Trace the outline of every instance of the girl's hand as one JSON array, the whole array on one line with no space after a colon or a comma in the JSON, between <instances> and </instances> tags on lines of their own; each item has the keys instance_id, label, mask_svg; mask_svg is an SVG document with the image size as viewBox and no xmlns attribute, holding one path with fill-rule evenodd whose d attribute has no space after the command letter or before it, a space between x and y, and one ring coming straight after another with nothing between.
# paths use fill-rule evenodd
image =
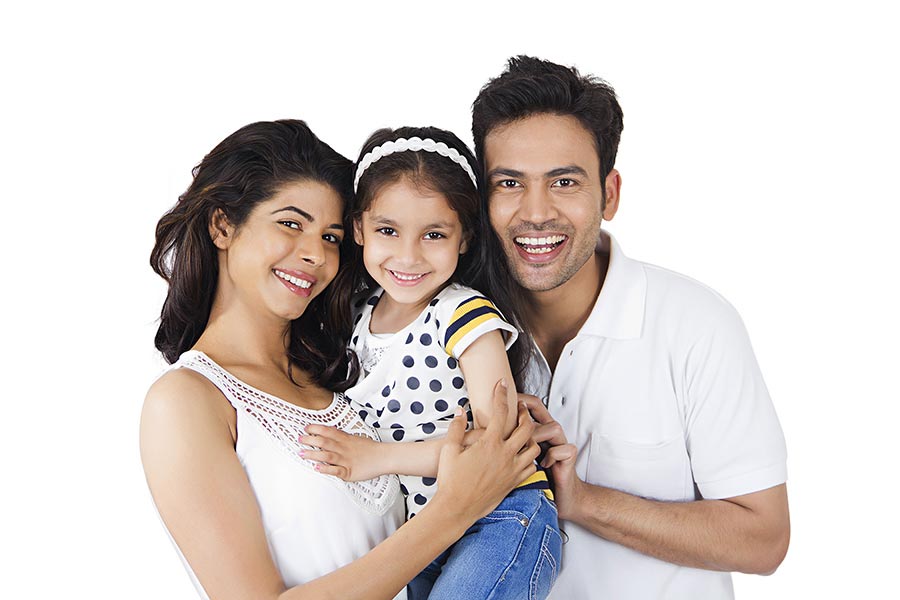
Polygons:
<instances>
[{"instance_id":1,"label":"girl's hand","mask_svg":"<svg viewBox=\"0 0 900 600\"><path fill-rule=\"evenodd\" d=\"M489 420L480 437L469 446L464 446L465 419L459 411L451 424L441 451L438 475L438 490L431 503L441 503L444 510L457 514L460 518L476 520L488 514L519 483L535 472L534 461L540 450L532 438L534 425L526 407L518 403L517 425L508 437L503 435L508 412L507 387L503 380L494 387L492 403L493 409Z\"/></svg>"},{"instance_id":2,"label":"girl's hand","mask_svg":"<svg viewBox=\"0 0 900 600\"><path fill-rule=\"evenodd\" d=\"M377 467L381 462L379 456L382 444L365 436L349 434L333 427L318 425L310 425L306 427L307 435L302 435L298 438L301 444L313 447L313 449L300 451L301 457L317 462L316 469L321 473L335 476L345 481L359 481L372 479L384 473Z\"/></svg>"}]
</instances>

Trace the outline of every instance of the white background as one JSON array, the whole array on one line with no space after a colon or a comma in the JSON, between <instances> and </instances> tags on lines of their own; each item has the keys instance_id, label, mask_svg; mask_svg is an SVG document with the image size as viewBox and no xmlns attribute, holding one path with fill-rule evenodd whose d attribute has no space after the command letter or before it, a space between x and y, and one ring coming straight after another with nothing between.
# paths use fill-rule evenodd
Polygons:
<instances>
[{"instance_id":1,"label":"white background","mask_svg":"<svg viewBox=\"0 0 900 600\"><path fill-rule=\"evenodd\" d=\"M780 2L731 3L519 2L366 3L365 8L329 3L182 5L78 2L34 3L3 9L0 23L0 155L3 409L0 425L3 573L0 597L192 598L194 594L152 507L139 463L137 432L142 395L163 364L151 344L165 288L147 265L156 221L188 185L192 166L227 134L250 121L300 117L338 150L353 158L367 135L378 126L431 124L453 129L469 142L469 107L480 86L502 70L506 56L528 52L602 76L616 87L626 116L618 164L624 180L620 212L609 227L629 255L693 276L723 293L746 321L788 440L793 539L788 558L772 577L735 576L738 598L883 597L895 594L898 524L896 505L898 389L900 331L897 258L898 186L898 24L882 3Z\"/></svg>"}]
</instances>

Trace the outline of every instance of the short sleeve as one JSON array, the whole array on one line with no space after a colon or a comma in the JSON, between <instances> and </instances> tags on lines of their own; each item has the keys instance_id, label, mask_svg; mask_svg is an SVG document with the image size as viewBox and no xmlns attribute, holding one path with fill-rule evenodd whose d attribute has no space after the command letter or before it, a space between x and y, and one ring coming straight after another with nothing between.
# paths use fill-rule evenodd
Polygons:
<instances>
[{"instance_id":1,"label":"short sleeve","mask_svg":"<svg viewBox=\"0 0 900 600\"><path fill-rule=\"evenodd\" d=\"M686 408L686 440L695 482L702 496L709 499L722 499L759 491L784 483L787 477L785 439L743 323L731 305L723 305L711 324L689 349L685 364Z\"/></svg>"},{"instance_id":2,"label":"short sleeve","mask_svg":"<svg viewBox=\"0 0 900 600\"><path fill-rule=\"evenodd\" d=\"M500 312L491 301L473 290L461 296L442 299L439 311L444 316L439 329L445 353L458 359L473 342L483 335L491 331L498 330L505 332L505 343L507 350L515 342L518 334L517 330L505 320Z\"/></svg>"}]
</instances>

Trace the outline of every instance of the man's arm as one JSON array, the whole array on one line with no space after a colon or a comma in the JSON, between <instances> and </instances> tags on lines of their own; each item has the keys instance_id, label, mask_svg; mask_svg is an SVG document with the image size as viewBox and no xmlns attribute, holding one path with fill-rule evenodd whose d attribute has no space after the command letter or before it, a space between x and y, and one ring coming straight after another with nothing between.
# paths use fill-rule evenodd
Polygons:
<instances>
[{"instance_id":1,"label":"man's arm","mask_svg":"<svg viewBox=\"0 0 900 600\"><path fill-rule=\"evenodd\" d=\"M567 443L561 428L536 397L523 397L538 425L534 440L553 444L541 465L552 469L560 518L579 524L600 537L665 561L696 568L770 575L782 563L789 544L790 528L786 487L783 483L769 489L727 499L686 502L659 502L583 482L575 473L576 447Z\"/></svg>"}]
</instances>

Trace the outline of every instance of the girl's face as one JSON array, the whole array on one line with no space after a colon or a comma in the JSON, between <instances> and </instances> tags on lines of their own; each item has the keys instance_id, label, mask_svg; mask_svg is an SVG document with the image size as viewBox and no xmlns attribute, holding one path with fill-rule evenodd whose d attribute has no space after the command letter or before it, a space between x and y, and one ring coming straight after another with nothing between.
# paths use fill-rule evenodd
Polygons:
<instances>
[{"instance_id":1,"label":"girl's face","mask_svg":"<svg viewBox=\"0 0 900 600\"><path fill-rule=\"evenodd\" d=\"M330 186L314 181L302 181L285 185L273 196L255 207L243 225L235 231L230 225L214 222L210 230L220 251L220 266L219 297L227 303L239 303L253 311L261 310L285 320L292 320L301 316L312 299L324 290L336 275L339 264L339 248L344 232L342 225L342 199Z\"/></svg>"},{"instance_id":2,"label":"girl's face","mask_svg":"<svg viewBox=\"0 0 900 600\"><path fill-rule=\"evenodd\" d=\"M404 178L383 188L354 227L355 242L363 246L363 259L367 271L393 301L420 309L425 307L451 278L455 272L459 256L467 250L467 244L458 215L443 195L426 189L421 189Z\"/></svg>"}]
</instances>

